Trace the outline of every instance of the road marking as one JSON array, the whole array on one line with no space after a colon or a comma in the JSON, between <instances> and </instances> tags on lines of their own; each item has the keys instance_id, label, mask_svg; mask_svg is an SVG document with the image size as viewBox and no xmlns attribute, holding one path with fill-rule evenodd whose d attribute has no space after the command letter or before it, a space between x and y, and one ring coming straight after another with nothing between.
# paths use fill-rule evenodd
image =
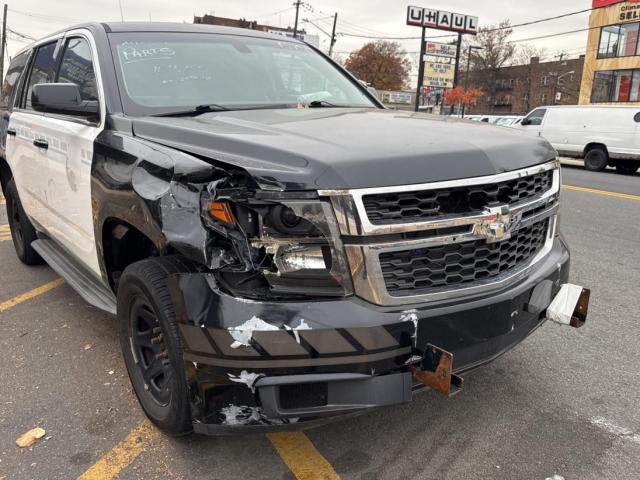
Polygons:
<instances>
[{"instance_id":1,"label":"road marking","mask_svg":"<svg viewBox=\"0 0 640 480\"><path fill-rule=\"evenodd\" d=\"M79 480L110 480L116 477L140 455L150 443L159 436L159 431L147 420L145 420L135 428L122 440L85 472L76 479Z\"/></svg>"},{"instance_id":2,"label":"road marking","mask_svg":"<svg viewBox=\"0 0 640 480\"><path fill-rule=\"evenodd\" d=\"M577 191L589 193L620 198L640 201L640 195L627 194L623 193L607 191L583 187L568 185L563 185L562 188L564 189Z\"/></svg>"},{"instance_id":3,"label":"road marking","mask_svg":"<svg viewBox=\"0 0 640 480\"><path fill-rule=\"evenodd\" d=\"M331 465L318 451L306 435L302 432L279 432L275 433L268 433L267 437L296 478L298 480L340 480L340 476L335 471Z\"/></svg>"},{"instance_id":4,"label":"road marking","mask_svg":"<svg viewBox=\"0 0 640 480\"><path fill-rule=\"evenodd\" d=\"M609 421L602 417L595 417L590 419L590 422L594 425L624 440L630 441L640 445L640 434L634 433L631 429L624 427L619 426Z\"/></svg>"},{"instance_id":5,"label":"road marking","mask_svg":"<svg viewBox=\"0 0 640 480\"><path fill-rule=\"evenodd\" d=\"M5 311L17 305L51 290L58 287L64 283L64 279L59 278L55 280L34 289L21 294L14 297L1 303L0 304L0 312Z\"/></svg>"},{"instance_id":6,"label":"road marking","mask_svg":"<svg viewBox=\"0 0 640 480\"><path fill-rule=\"evenodd\" d=\"M4 224L0 225L0 241L4 241L11 240L11 235L10 228L8 224Z\"/></svg>"}]
</instances>

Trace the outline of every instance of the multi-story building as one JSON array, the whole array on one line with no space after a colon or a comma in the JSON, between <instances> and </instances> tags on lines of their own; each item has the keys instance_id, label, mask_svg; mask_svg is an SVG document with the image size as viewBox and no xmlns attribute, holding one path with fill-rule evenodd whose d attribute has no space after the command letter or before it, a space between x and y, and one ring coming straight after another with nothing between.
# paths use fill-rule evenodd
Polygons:
<instances>
[{"instance_id":1,"label":"multi-story building","mask_svg":"<svg viewBox=\"0 0 640 480\"><path fill-rule=\"evenodd\" d=\"M640 0L593 0L593 7L598 8L592 11L589 22L590 27L580 97L580 104L595 104L609 103L633 105L640 105Z\"/></svg>"},{"instance_id":2,"label":"multi-story building","mask_svg":"<svg viewBox=\"0 0 640 480\"><path fill-rule=\"evenodd\" d=\"M574 105L578 103L584 60L584 55L574 59L564 59L548 62L540 62L539 57L531 57L529 64L508 66L497 70L490 92L484 85L487 73L480 71L470 73L469 80L469 86L483 88L485 95L477 100L475 105L469 109L469 113L475 113L505 115L509 114L518 115L523 115L540 106L555 105ZM464 83L464 75L461 83Z\"/></svg>"}]
</instances>

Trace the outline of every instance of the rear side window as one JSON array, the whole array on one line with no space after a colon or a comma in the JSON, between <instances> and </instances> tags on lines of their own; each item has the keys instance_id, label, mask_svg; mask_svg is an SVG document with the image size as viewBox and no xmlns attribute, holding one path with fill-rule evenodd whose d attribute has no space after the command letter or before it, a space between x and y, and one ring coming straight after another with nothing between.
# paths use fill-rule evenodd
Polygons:
<instances>
[{"instance_id":1,"label":"rear side window","mask_svg":"<svg viewBox=\"0 0 640 480\"><path fill-rule=\"evenodd\" d=\"M61 83L73 83L78 85L83 100L88 101L97 101L98 99L95 74L93 64L90 46L87 40L81 37L67 39L57 81Z\"/></svg>"},{"instance_id":2,"label":"rear side window","mask_svg":"<svg viewBox=\"0 0 640 480\"><path fill-rule=\"evenodd\" d=\"M2 91L0 97L0 108L8 108L13 105L16 94L18 84L29 56L29 51L26 51L14 58L11 62L7 71L2 87Z\"/></svg>"},{"instance_id":3,"label":"rear side window","mask_svg":"<svg viewBox=\"0 0 640 480\"><path fill-rule=\"evenodd\" d=\"M31 93L34 85L42 83L52 83L55 73L55 61L54 57L56 42L53 42L42 46L37 49L31 70L23 101L25 109L32 109L31 102Z\"/></svg>"}]
</instances>

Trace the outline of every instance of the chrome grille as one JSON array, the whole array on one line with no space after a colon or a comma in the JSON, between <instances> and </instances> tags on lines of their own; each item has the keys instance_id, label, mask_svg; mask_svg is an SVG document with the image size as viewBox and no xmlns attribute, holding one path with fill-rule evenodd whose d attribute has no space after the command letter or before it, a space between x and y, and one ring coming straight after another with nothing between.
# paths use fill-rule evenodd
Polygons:
<instances>
[{"instance_id":1,"label":"chrome grille","mask_svg":"<svg viewBox=\"0 0 640 480\"><path fill-rule=\"evenodd\" d=\"M431 183L345 190L320 190L318 195L330 199L341 235L356 295L374 304L396 306L466 297L498 290L525 277L553 249L560 188L559 162L555 160L540 165L487 176Z\"/></svg>"},{"instance_id":2,"label":"chrome grille","mask_svg":"<svg viewBox=\"0 0 640 480\"><path fill-rule=\"evenodd\" d=\"M422 248L384 253L379 256L382 272L387 290L393 296L417 295L441 288L463 285L493 278L528 263L544 246L550 222L546 219L514 233L509 239L494 243L488 243L484 240L479 240Z\"/></svg>"},{"instance_id":3,"label":"chrome grille","mask_svg":"<svg viewBox=\"0 0 640 480\"><path fill-rule=\"evenodd\" d=\"M525 177L513 179L501 182L434 190L425 190L383 193L363 196L364 207L369 220L373 225L382 225L404 223L428 220L449 215L464 215L480 212L485 208L494 204L513 204L531 199L550 189L553 182L553 171L547 171Z\"/></svg>"}]
</instances>

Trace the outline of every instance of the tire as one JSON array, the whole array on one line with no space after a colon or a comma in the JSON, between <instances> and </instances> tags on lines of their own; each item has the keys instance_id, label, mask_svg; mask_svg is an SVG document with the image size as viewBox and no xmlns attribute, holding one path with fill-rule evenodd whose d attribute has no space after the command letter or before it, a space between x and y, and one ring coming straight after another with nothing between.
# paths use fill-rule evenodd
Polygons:
<instances>
[{"instance_id":1,"label":"tire","mask_svg":"<svg viewBox=\"0 0 640 480\"><path fill-rule=\"evenodd\" d=\"M37 252L36 252L30 244L38 238L35 230L24 210L20 201L14 179L12 177L6 185L5 191L5 195L7 215L14 247L18 257L25 265L35 265L42 264L43 260Z\"/></svg>"},{"instance_id":2,"label":"tire","mask_svg":"<svg viewBox=\"0 0 640 480\"><path fill-rule=\"evenodd\" d=\"M640 167L640 162L628 161L618 161L616 165L616 169L618 173L626 175L635 175Z\"/></svg>"},{"instance_id":3,"label":"tire","mask_svg":"<svg viewBox=\"0 0 640 480\"><path fill-rule=\"evenodd\" d=\"M122 352L132 385L141 406L148 418L163 432L175 436L188 434L192 431L192 427L187 380L183 363L181 342L176 321L175 309L170 295L168 283L168 274L184 270L184 265L177 255L158 258L151 258L134 263L126 268L119 282L117 312L120 325L120 336Z\"/></svg>"},{"instance_id":4,"label":"tire","mask_svg":"<svg viewBox=\"0 0 640 480\"><path fill-rule=\"evenodd\" d=\"M584 160L585 168L590 171L603 171L607 167L608 161L608 153L604 148L600 147L594 147L587 152Z\"/></svg>"}]
</instances>

